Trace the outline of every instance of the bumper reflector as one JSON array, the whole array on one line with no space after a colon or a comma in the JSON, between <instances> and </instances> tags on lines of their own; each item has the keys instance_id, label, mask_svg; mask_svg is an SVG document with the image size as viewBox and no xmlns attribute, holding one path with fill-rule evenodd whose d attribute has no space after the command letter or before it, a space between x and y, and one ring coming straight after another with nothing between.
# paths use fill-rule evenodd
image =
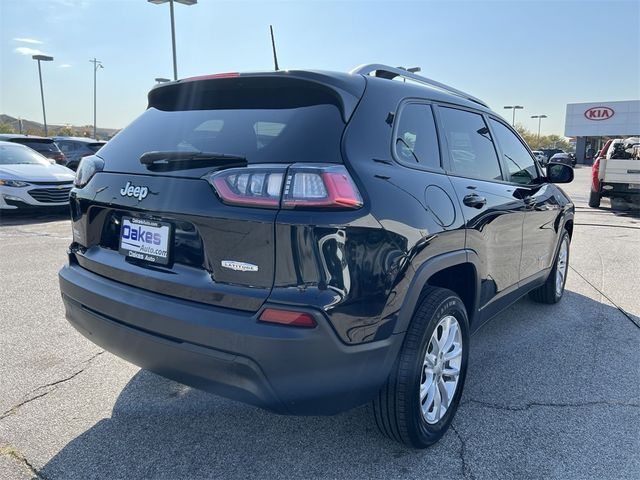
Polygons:
<instances>
[{"instance_id":1,"label":"bumper reflector","mask_svg":"<svg viewBox=\"0 0 640 480\"><path fill-rule=\"evenodd\" d=\"M267 308L261 313L259 320L264 322L281 324L291 326L312 328L318 325L312 315L304 312Z\"/></svg>"}]
</instances>

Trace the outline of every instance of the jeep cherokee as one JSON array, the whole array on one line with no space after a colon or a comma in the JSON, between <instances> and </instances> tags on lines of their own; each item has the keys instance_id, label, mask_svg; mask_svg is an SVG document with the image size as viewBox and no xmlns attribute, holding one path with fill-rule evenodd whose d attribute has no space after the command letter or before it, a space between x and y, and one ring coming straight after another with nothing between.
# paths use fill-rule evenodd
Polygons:
<instances>
[{"instance_id":1,"label":"jeep cherokee","mask_svg":"<svg viewBox=\"0 0 640 480\"><path fill-rule=\"evenodd\" d=\"M158 85L149 92L147 110L93 156L82 158L71 195L73 240L59 278L68 321L88 339L128 361L181 383L286 414L333 414L371 401L377 427L389 437L421 449L437 441L450 425L461 397L467 369L470 333L528 292L538 302L555 303L563 296L575 207L555 184L573 180L571 167L550 164L545 174L520 136L482 101L446 85L390 66L366 65L347 73L292 71L201 76Z\"/></svg>"}]
</instances>

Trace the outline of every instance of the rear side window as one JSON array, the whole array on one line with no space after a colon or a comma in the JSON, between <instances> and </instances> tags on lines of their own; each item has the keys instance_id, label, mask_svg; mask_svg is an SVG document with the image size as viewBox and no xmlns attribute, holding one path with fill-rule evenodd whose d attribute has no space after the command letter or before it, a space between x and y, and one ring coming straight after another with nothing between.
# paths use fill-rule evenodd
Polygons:
<instances>
[{"instance_id":1,"label":"rear side window","mask_svg":"<svg viewBox=\"0 0 640 480\"><path fill-rule=\"evenodd\" d=\"M440 159L437 135L432 109L430 105L413 103L407 105L401 110L395 140L395 152L398 160L408 164L418 165L432 169L440 168Z\"/></svg>"},{"instance_id":2,"label":"rear side window","mask_svg":"<svg viewBox=\"0 0 640 480\"><path fill-rule=\"evenodd\" d=\"M91 143L87 145L88 148L94 152L96 152L102 148L105 144L104 142L97 142L95 143Z\"/></svg>"},{"instance_id":3,"label":"rear side window","mask_svg":"<svg viewBox=\"0 0 640 480\"><path fill-rule=\"evenodd\" d=\"M504 160L511 182L527 185L537 182L538 177L538 172L533 159L526 148L513 132L507 127L500 122L490 119L491 124L503 154Z\"/></svg>"},{"instance_id":4,"label":"rear side window","mask_svg":"<svg viewBox=\"0 0 640 480\"><path fill-rule=\"evenodd\" d=\"M439 110L444 132L446 136L451 162L451 171L462 176L489 180L501 180L502 176L496 151L490 132L482 116L472 112L445 107L440 107Z\"/></svg>"},{"instance_id":5,"label":"rear side window","mask_svg":"<svg viewBox=\"0 0 640 480\"><path fill-rule=\"evenodd\" d=\"M73 142L61 141L56 141L57 145L58 145L62 152L67 153L76 150L76 146Z\"/></svg>"}]
</instances>

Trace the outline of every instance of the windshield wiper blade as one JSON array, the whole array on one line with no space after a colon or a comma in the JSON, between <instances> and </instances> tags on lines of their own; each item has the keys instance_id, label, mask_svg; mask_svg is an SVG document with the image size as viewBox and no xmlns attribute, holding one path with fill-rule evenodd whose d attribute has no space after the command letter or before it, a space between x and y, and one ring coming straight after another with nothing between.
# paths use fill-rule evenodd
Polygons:
<instances>
[{"instance_id":1,"label":"windshield wiper blade","mask_svg":"<svg viewBox=\"0 0 640 480\"><path fill-rule=\"evenodd\" d=\"M141 164L149 166L157 166L173 164L189 164L193 163L196 166L205 166L210 163L224 165L231 163L241 166L247 164L246 158L241 156L225 154L213 152L185 151L150 151L141 155L139 160Z\"/></svg>"}]
</instances>

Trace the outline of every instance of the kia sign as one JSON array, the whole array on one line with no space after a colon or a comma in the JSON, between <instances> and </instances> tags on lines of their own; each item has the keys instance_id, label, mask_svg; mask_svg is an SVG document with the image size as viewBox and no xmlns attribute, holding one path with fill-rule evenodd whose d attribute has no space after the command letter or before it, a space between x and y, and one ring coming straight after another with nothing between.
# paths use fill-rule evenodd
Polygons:
<instances>
[{"instance_id":1,"label":"kia sign","mask_svg":"<svg viewBox=\"0 0 640 480\"><path fill-rule=\"evenodd\" d=\"M580 103L568 104L566 108L565 127L564 135L570 137L591 137L608 136L616 138L627 136L635 136L640 135L640 100L631 100L627 101L601 101L586 103Z\"/></svg>"},{"instance_id":2,"label":"kia sign","mask_svg":"<svg viewBox=\"0 0 640 480\"><path fill-rule=\"evenodd\" d=\"M613 109L609 107L603 106L596 107L592 107L588 109L584 112L584 116L589 120L593 120L597 121L606 120L612 117L615 113Z\"/></svg>"}]
</instances>

